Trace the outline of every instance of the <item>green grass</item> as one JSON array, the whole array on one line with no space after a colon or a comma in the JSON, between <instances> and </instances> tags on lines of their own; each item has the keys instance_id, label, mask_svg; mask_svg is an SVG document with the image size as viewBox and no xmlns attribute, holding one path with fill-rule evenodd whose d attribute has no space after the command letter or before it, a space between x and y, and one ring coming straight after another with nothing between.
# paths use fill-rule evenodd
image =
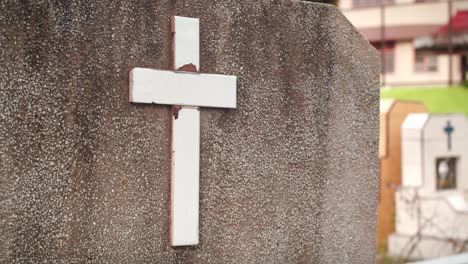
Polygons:
<instances>
[{"instance_id":1,"label":"green grass","mask_svg":"<svg viewBox=\"0 0 468 264\"><path fill-rule=\"evenodd\" d=\"M428 109L429 112L434 113L463 113L468 116L468 88L457 86L459 87L441 88L414 88L416 87L407 88L389 89L381 90L381 99L393 98L394 99L408 100L423 101Z\"/></svg>"}]
</instances>

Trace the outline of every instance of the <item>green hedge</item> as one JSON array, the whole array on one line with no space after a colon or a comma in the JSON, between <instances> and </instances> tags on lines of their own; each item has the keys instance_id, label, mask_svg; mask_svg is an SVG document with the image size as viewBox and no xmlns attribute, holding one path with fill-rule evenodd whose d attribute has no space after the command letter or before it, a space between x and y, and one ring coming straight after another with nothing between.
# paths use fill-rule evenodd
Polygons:
<instances>
[{"instance_id":1,"label":"green hedge","mask_svg":"<svg viewBox=\"0 0 468 264\"><path fill-rule=\"evenodd\" d=\"M408 100L423 101L428 109L430 113L450 113L461 112L468 116L468 88L460 87L452 87L424 88L408 87L410 88L386 89L381 90L381 99L393 98L395 99Z\"/></svg>"}]
</instances>

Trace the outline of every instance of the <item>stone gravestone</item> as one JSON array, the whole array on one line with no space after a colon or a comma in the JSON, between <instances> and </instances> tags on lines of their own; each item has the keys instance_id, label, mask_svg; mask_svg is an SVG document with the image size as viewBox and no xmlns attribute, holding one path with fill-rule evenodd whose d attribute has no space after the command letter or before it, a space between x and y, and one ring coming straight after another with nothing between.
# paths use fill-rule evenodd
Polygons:
<instances>
[{"instance_id":1,"label":"stone gravestone","mask_svg":"<svg viewBox=\"0 0 468 264\"><path fill-rule=\"evenodd\" d=\"M468 155L468 119L462 114L410 114L403 123L401 128L402 138L402 185L395 194L396 202L396 232L389 237L389 254L405 257L416 258L431 258L454 254L464 251L468 236Z\"/></svg>"},{"instance_id":2,"label":"stone gravestone","mask_svg":"<svg viewBox=\"0 0 468 264\"><path fill-rule=\"evenodd\" d=\"M379 147L380 173L378 213L377 230L377 244L378 250L385 250L387 246L387 240L389 235L395 231L395 191L397 187L401 185L401 125L409 113L427 112L426 108L423 103L415 101L407 101L388 99L380 100L380 142Z\"/></svg>"},{"instance_id":3,"label":"stone gravestone","mask_svg":"<svg viewBox=\"0 0 468 264\"><path fill-rule=\"evenodd\" d=\"M0 6L0 88L0 125L2 164L0 168L0 262L43 262L47 261L137 263L143 262L182 263L190 262L255 263L373 263L375 256L375 230L378 177L378 120L379 78L378 55L336 8L326 5L293 1L89 1L80 2L37 1L29 3L3 2ZM169 241L171 205L171 106L128 103L130 71L135 68L171 70L171 16L198 18L200 22L200 64L195 74L236 75L236 109L201 108L199 112L199 245L172 248Z\"/></svg>"}]
</instances>

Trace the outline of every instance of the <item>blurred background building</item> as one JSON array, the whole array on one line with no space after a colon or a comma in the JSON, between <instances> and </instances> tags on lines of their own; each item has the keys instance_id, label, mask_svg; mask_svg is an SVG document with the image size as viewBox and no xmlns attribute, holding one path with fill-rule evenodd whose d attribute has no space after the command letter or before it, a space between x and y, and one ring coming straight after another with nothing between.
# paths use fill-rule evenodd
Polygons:
<instances>
[{"instance_id":1,"label":"blurred background building","mask_svg":"<svg viewBox=\"0 0 468 264\"><path fill-rule=\"evenodd\" d=\"M381 82L383 87L408 86L450 86L464 83L468 68L467 57L468 53L465 48L468 43L468 0L433 0L340 0L338 5L344 14L361 33L381 54Z\"/></svg>"}]
</instances>

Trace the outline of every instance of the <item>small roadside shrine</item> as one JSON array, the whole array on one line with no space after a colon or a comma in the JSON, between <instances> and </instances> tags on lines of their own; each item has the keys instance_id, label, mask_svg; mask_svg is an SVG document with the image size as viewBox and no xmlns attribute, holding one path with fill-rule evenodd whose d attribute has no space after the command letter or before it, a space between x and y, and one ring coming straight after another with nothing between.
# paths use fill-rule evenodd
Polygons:
<instances>
[{"instance_id":1,"label":"small roadside shrine","mask_svg":"<svg viewBox=\"0 0 468 264\"><path fill-rule=\"evenodd\" d=\"M402 126L402 185L396 192L396 232L389 237L389 254L407 258L422 259L448 255L467 250L466 246L468 239L468 136L468 119L462 114L409 114Z\"/></svg>"},{"instance_id":2,"label":"small roadside shrine","mask_svg":"<svg viewBox=\"0 0 468 264\"><path fill-rule=\"evenodd\" d=\"M377 229L377 244L378 250L386 249L388 236L395 231L395 223L394 219L395 211L395 190L397 186L401 185L401 125L407 116L411 113L417 113L426 112L426 107L422 102L414 101L407 101L390 99L380 100L380 139L379 150L380 170L378 214Z\"/></svg>"}]
</instances>

